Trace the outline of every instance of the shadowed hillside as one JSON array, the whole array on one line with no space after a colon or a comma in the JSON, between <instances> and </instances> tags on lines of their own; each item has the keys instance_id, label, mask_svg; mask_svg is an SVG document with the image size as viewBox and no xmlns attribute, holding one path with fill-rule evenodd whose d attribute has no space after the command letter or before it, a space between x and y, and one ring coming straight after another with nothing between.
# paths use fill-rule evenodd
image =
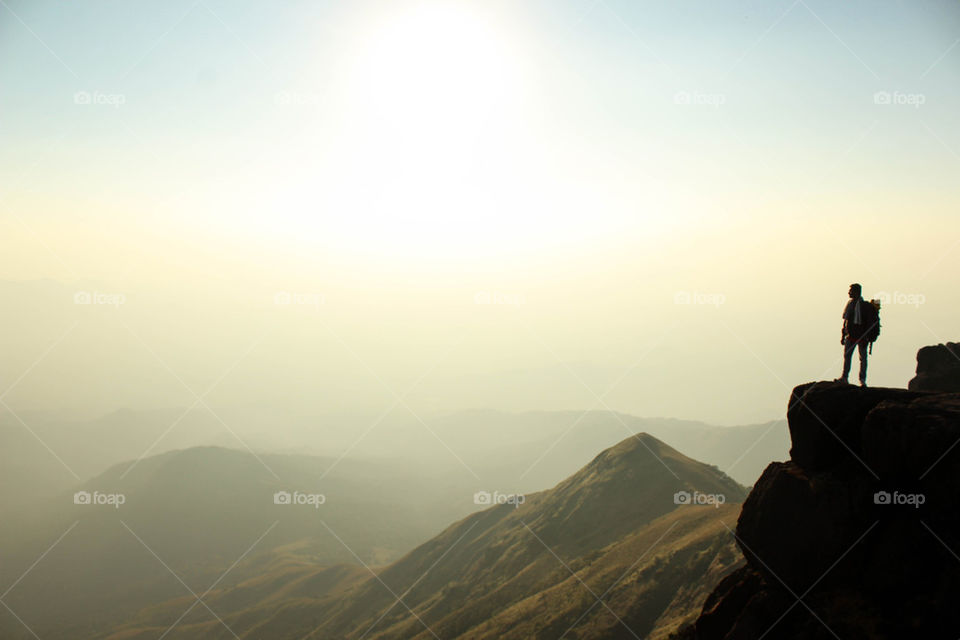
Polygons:
<instances>
[{"instance_id":1,"label":"shadowed hillside","mask_svg":"<svg viewBox=\"0 0 960 640\"><path fill-rule=\"evenodd\" d=\"M172 452L119 465L76 488L93 496L122 495L122 504L75 504L73 491L32 507L31 511L0 524L0 571L5 585L14 585L4 600L39 635L46 639L86 637L87 629L103 629L126 619L149 602L159 602L206 589L240 558L250 561L234 568L218 586L225 587L250 577L300 575L322 566L358 560L378 565L394 560L445 526L452 518L472 511L472 483L439 482L437 476L390 464L316 457L266 454L258 458L246 452L214 447L202 447ZM323 495L323 505L275 504L274 494L279 491ZM0 617L0 630L9 622L9 633L26 633L24 626L10 616ZM351 541L347 550L330 531ZM18 581L19 577L49 548L49 552ZM56 606L47 605L50 596L56 597ZM257 555L273 549L268 559Z\"/></svg>"},{"instance_id":2,"label":"shadowed hillside","mask_svg":"<svg viewBox=\"0 0 960 640\"><path fill-rule=\"evenodd\" d=\"M688 458L650 436L643 433L601 453L584 468L552 489L528 496L517 506L503 503L463 519L395 563L351 586L354 573L307 594L302 588L278 598L276 582L261 585L260 600L252 607L225 591L212 592L205 600L224 622L197 606L166 638L229 638L234 631L243 638L302 638L312 632L316 638L407 638L422 637L509 638L557 638L570 628L574 638L663 635L693 616L706 594L703 586L741 562L726 524L730 526L746 490L717 470ZM163 633L189 603L181 600L153 609L139 618L154 625L131 624L112 638L153 638ZM723 506L677 503L675 493L722 496ZM317 578L322 572L293 572L295 581Z\"/></svg>"}]
</instances>

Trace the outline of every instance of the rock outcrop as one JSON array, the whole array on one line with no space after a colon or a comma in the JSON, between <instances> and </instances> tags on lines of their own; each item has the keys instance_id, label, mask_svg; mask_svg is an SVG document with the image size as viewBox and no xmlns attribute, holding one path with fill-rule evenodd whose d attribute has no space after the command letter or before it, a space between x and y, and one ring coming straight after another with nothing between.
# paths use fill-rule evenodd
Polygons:
<instances>
[{"instance_id":1,"label":"rock outcrop","mask_svg":"<svg viewBox=\"0 0 960 640\"><path fill-rule=\"evenodd\" d=\"M857 387L840 383L817 382L797 386L791 395L788 418L793 447L790 461L769 464L743 505L735 534L748 563L722 580L708 598L697 622L678 633L683 640L847 639L957 638L960 634L960 444L960 393L935 393L912 390Z\"/></svg>"},{"instance_id":2,"label":"rock outcrop","mask_svg":"<svg viewBox=\"0 0 960 640\"><path fill-rule=\"evenodd\" d=\"M923 347L917 353L917 361L916 376L909 381L908 389L915 390L951 392L960 392L960 343L949 343Z\"/></svg>"}]
</instances>

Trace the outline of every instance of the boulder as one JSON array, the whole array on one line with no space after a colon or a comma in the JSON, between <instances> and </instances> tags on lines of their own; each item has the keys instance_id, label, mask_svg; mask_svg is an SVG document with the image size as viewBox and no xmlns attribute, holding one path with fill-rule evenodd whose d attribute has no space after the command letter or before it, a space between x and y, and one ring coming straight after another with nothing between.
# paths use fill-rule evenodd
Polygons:
<instances>
[{"instance_id":1,"label":"boulder","mask_svg":"<svg viewBox=\"0 0 960 640\"><path fill-rule=\"evenodd\" d=\"M741 512L737 528L738 541L749 565L763 575L767 583L800 594L818 582L835 582L847 571L850 558L844 558L846 564L836 565L837 561L869 527L871 517L873 488L869 479L862 476L843 477L830 474L810 474L794 462L771 463L756 484ZM848 569L856 572L856 566Z\"/></svg>"},{"instance_id":2,"label":"boulder","mask_svg":"<svg viewBox=\"0 0 960 640\"><path fill-rule=\"evenodd\" d=\"M905 638L956 639L960 628L960 608L955 605L960 592L960 393L926 391L934 377L917 376L910 390L857 387L842 383L818 382L798 386L792 392L787 416L792 443L791 461L770 463L743 504L735 533L747 564L722 580L708 598L699 619L676 636L685 640L757 640L762 637L789 640L840 638L898 639ZM918 356L918 373L948 370L941 346Z\"/></svg>"},{"instance_id":3,"label":"boulder","mask_svg":"<svg viewBox=\"0 0 960 640\"><path fill-rule=\"evenodd\" d=\"M918 351L917 358L916 376L908 382L909 390L939 391L946 392L960 392L960 343L949 343L923 347Z\"/></svg>"},{"instance_id":4,"label":"boulder","mask_svg":"<svg viewBox=\"0 0 960 640\"><path fill-rule=\"evenodd\" d=\"M868 413L883 401L908 402L923 395L922 393L890 388L863 388L839 382L815 382L798 386L792 392L787 414L792 446L790 451L791 459L806 470L811 472L847 466L853 471L856 466L864 467L862 459L861 432L864 420Z\"/></svg>"}]
</instances>

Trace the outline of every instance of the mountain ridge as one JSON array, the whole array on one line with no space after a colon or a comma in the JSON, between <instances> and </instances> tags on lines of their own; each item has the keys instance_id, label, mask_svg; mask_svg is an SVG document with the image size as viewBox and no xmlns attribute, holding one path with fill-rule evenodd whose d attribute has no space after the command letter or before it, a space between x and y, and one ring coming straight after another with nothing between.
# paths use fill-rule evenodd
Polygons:
<instances>
[{"instance_id":1,"label":"mountain ridge","mask_svg":"<svg viewBox=\"0 0 960 640\"><path fill-rule=\"evenodd\" d=\"M526 638L551 636L562 625L578 627L580 637L604 637L610 630L608 605L592 607L584 582L593 582L597 595L607 590L623 613L617 627L629 626L664 635L680 620L692 618L705 595L702 576L718 576L742 560L722 519L732 520L747 490L716 469L689 458L646 433L626 439L595 456L587 465L553 488L527 495L521 504L500 504L464 517L395 562L344 588L290 599L277 607L265 602L252 609L219 613L243 638L301 638L314 631L318 637L398 639L416 637ZM201 611L171 631L167 638L181 639L231 637L217 620L201 621ZM727 503L715 506L676 504L674 494L689 490L705 493L725 492ZM157 629L127 627L112 639L149 637ZM618 582L619 576L645 575L643 589L636 587L639 578Z\"/></svg>"}]
</instances>

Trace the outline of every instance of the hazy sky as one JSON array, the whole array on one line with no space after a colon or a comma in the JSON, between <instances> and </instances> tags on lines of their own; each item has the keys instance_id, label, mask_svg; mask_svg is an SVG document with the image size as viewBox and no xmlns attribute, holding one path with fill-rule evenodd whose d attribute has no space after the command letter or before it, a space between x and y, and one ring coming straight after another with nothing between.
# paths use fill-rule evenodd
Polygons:
<instances>
[{"instance_id":1,"label":"hazy sky","mask_svg":"<svg viewBox=\"0 0 960 640\"><path fill-rule=\"evenodd\" d=\"M208 387L210 404L325 410L573 409L594 407L723 423L753 422L779 417L794 383L838 376L840 314L849 282L862 281L867 297L885 292L884 328L871 362L871 383L903 387L911 376L917 347L958 336L957 272L960 265L960 4L948 2L782 0L745 2L585 0L446 2L250 2L238 0L96 1L0 0L0 350L0 394L12 410L55 409L90 414L116 409L191 405Z\"/></svg>"}]
</instances>

